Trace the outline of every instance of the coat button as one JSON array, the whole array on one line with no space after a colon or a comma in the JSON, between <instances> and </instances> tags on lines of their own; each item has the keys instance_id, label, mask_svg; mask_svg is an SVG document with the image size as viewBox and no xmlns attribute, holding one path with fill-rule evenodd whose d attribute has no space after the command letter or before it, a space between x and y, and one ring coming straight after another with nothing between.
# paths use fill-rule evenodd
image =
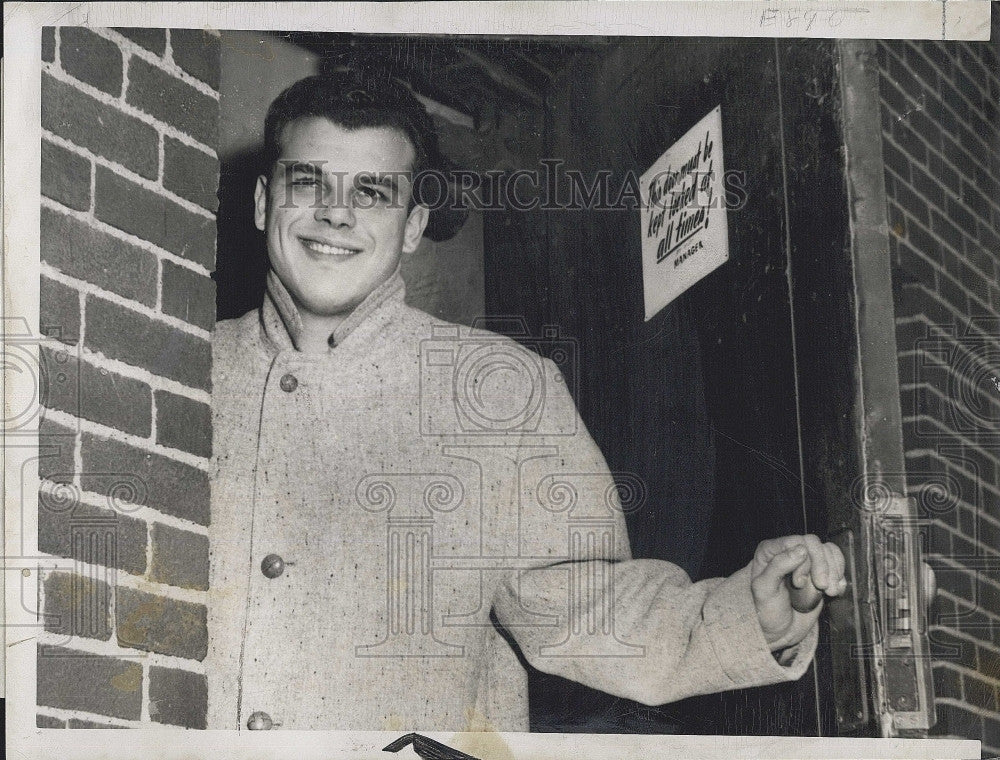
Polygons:
<instances>
[{"instance_id":1,"label":"coat button","mask_svg":"<svg viewBox=\"0 0 1000 760\"><path fill-rule=\"evenodd\" d=\"M247 722L247 728L250 730L270 730L273 726L273 722L270 716L265 712L258 711L251 714Z\"/></svg>"},{"instance_id":2,"label":"coat button","mask_svg":"<svg viewBox=\"0 0 1000 760\"><path fill-rule=\"evenodd\" d=\"M262 560L261 567L262 573L267 577L271 579L279 577L283 572L285 568L285 563L282 557L276 554L269 554Z\"/></svg>"},{"instance_id":3,"label":"coat button","mask_svg":"<svg viewBox=\"0 0 1000 760\"><path fill-rule=\"evenodd\" d=\"M279 384L281 389L286 392L293 392L298 387L298 380L293 374L287 373L280 378Z\"/></svg>"}]
</instances>

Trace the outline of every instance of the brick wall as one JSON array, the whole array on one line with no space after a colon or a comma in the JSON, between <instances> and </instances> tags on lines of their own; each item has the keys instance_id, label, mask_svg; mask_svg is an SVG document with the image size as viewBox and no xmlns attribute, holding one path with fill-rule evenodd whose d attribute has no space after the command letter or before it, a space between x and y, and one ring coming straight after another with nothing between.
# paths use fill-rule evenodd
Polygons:
<instances>
[{"instance_id":1,"label":"brick wall","mask_svg":"<svg viewBox=\"0 0 1000 760\"><path fill-rule=\"evenodd\" d=\"M219 96L218 37L199 30L61 28L43 29L41 100L41 258L40 313L43 418L40 428L38 547L58 560L40 581L40 607L46 617L36 659L39 727L126 727L152 723L204 728L207 696L204 676L211 438L209 333L214 321L215 216L218 163L215 151Z\"/></svg>"},{"instance_id":2,"label":"brick wall","mask_svg":"<svg viewBox=\"0 0 1000 760\"><path fill-rule=\"evenodd\" d=\"M984 755L1000 755L1000 284L997 277L1000 264L1000 70L995 42L891 42L878 44L883 145L892 261L908 487L928 524L925 531L940 590L932 611L931 636L938 723L931 734L983 740ZM994 11L994 40L999 31Z\"/></svg>"}]
</instances>

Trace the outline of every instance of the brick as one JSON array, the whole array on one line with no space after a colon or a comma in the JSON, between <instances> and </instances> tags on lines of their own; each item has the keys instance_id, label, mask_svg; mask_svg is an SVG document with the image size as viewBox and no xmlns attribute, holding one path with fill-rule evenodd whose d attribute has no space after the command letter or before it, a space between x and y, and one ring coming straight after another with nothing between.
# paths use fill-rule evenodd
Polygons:
<instances>
[{"instance_id":1,"label":"brick","mask_svg":"<svg viewBox=\"0 0 1000 760\"><path fill-rule=\"evenodd\" d=\"M215 322L215 282L209 277L198 273L169 261L163 261L161 306L162 312L176 317L207 330L211 330Z\"/></svg>"},{"instance_id":2,"label":"brick","mask_svg":"<svg viewBox=\"0 0 1000 760\"><path fill-rule=\"evenodd\" d=\"M942 418L940 397L925 387L921 386L915 389L904 389L900 391L900 404L904 414L909 415L930 415L938 419ZM919 501L920 497L918 492L917 496Z\"/></svg>"},{"instance_id":3,"label":"brick","mask_svg":"<svg viewBox=\"0 0 1000 760\"><path fill-rule=\"evenodd\" d=\"M120 442L84 433L82 439L83 474L82 483L86 490L96 490L90 486L99 487L103 476L89 473L125 473L140 484L130 502L146 505L165 513L207 525L209 518L209 480L205 472L158 454L144 451Z\"/></svg>"},{"instance_id":4,"label":"brick","mask_svg":"<svg viewBox=\"0 0 1000 760\"><path fill-rule=\"evenodd\" d=\"M172 379L194 388L208 389L210 385L211 355L210 345L207 341L95 296L87 295L85 347L132 365L145 368L155 374ZM135 336L142 336L142 340L137 340Z\"/></svg>"},{"instance_id":5,"label":"brick","mask_svg":"<svg viewBox=\"0 0 1000 760\"><path fill-rule=\"evenodd\" d=\"M898 85L907 96L919 102L921 98L929 88L918 80L904 63L895 57L889 56L887 62L887 69L888 75L892 81Z\"/></svg>"},{"instance_id":6,"label":"brick","mask_svg":"<svg viewBox=\"0 0 1000 760\"><path fill-rule=\"evenodd\" d=\"M927 114L923 109L916 109L906 115L905 119L919 135L923 137L931 147L939 149L941 142L941 129Z\"/></svg>"},{"instance_id":7,"label":"brick","mask_svg":"<svg viewBox=\"0 0 1000 760\"><path fill-rule=\"evenodd\" d=\"M983 716L984 730L981 739L984 751L984 756L990 756L995 757L1000 756L1000 717L995 717Z\"/></svg>"},{"instance_id":8,"label":"brick","mask_svg":"<svg viewBox=\"0 0 1000 760\"><path fill-rule=\"evenodd\" d=\"M45 630L66 636L77 636L108 641L111 635L111 590L107 583L77 574L54 572L49 574L44 583L45 605Z\"/></svg>"},{"instance_id":9,"label":"brick","mask_svg":"<svg viewBox=\"0 0 1000 760\"><path fill-rule=\"evenodd\" d=\"M994 206L980 191L967 181L962 182L961 202L967 207L979 215L981 219L988 222L991 218Z\"/></svg>"},{"instance_id":10,"label":"brick","mask_svg":"<svg viewBox=\"0 0 1000 760\"><path fill-rule=\"evenodd\" d=\"M150 575L151 580L174 586L203 590L208 590L209 554L209 542L207 537L154 522L152 529L152 558Z\"/></svg>"},{"instance_id":11,"label":"brick","mask_svg":"<svg viewBox=\"0 0 1000 760\"><path fill-rule=\"evenodd\" d=\"M983 722L981 717L959 706L948 704L937 704L936 709L938 719L936 724L930 731L931 736L951 736L967 738L977 740L981 740L983 728Z\"/></svg>"},{"instance_id":12,"label":"brick","mask_svg":"<svg viewBox=\"0 0 1000 760\"><path fill-rule=\"evenodd\" d=\"M160 56L164 55L166 43L166 37L165 30L161 28L119 27L114 27L114 30L146 49Z\"/></svg>"},{"instance_id":13,"label":"brick","mask_svg":"<svg viewBox=\"0 0 1000 760\"><path fill-rule=\"evenodd\" d=\"M55 58L55 27L48 26L41 29L41 59L45 62L54 62Z\"/></svg>"},{"instance_id":14,"label":"brick","mask_svg":"<svg viewBox=\"0 0 1000 760\"><path fill-rule=\"evenodd\" d=\"M62 26L60 30L60 59L62 68L74 77L117 98L121 93L123 77L123 67L121 51L113 42L97 35L88 28L75 26Z\"/></svg>"},{"instance_id":15,"label":"brick","mask_svg":"<svg viewBox=\"0 0 1000 760\"><path fill-rule=\"evenodd\" d=\"M156 391L157 424L157 441L162 445L183 450L201 457L212 457L212 429L211 408L207 405L191 399L165 391Z\"/></svg>"},{"instance_id":16,"label":"brick","mask_svg":"<svg viewBox=\"0 0 1000 760\"><path fill-rule=\"evenodd\" d=\"M951 105L935 97L928 99L924 112L928 118L942 130L946 133L953 134L957 128L959 123L957 118L952 110L947 106ZM939 138L937 144L941 143Z\"/></svg>"},{"instance_id":17,"label":"brick","mask_svg":"<svg viewBox=\"0 0 1000 760\"><path fill-rule=\"evenodd\" d=\"M125 726L97 722L86 720L71 718L69 721L68 728L75 729L125 729Z\"/></svg>"},{"instance_id":18,"label":"brick","mask_svg":"<svg viewBox=\"0 0 1000 760\"><path fill-rule=\"evenodd\" d=\"M959 91L967 98L974 108L980 108L984 98L984 90L963 71L957 68L954 72L954 81Z\"/></svg>"},{"instance_id":19,"label":"brick","mask_svg":"<svg viewBox=\"0 0 1000 760\"><path fill-rule=\"evenodd\" d=\"M944 155L958 170L962 174L967 177L971 177L975 176L976 163L962 147L950 137L946 136L942 136L942 151Z\"/></svg>"},{"instance_id":20,"label":"brick","mask_svg":"<svg viewBox=\"0 0 1000 760\"><path fill-rule=\"evenodd\" d=\"M934 284L935 270L928 260L918 253L910 246L900 241L898 248L898 260L896 264L915 281L930 284Z\"/></svg>"},{"instance_id":21,"label":"brick","mask_svg":"<svg viewBox=\"0 0 1000 760\"><path fill-rule=\"evenodd\" d=\"M979 527L979 539L982 547L988 550L994 554L1000 546L1000 528L993 523L982 520ZM995 677L1000 680L1000 672Z\"/></svg>"},{"instance_id":22,"label":"brick","mask_svg":"<svg viewBox=\"0 0 1000 760\"><path fill-rule=\"evenodd\" d=\"M95 655L61 647L42 646L38 648L36 679L36 698L39 705L63 709L78 710L125 719L138 720L141 714L142 666L133 661Z\"/></svg>"},{"instance_id":23,"label":"brick","mask_svg":"<svg viewBox=\"0 0 1000 760\"><path fill-rule=\"evenodd\" d=\"M966 293L961 284L956 282L944 273L941 273L938 278L938 290L945 300L961 313L966 313L968 309L968 301Z\"/></svg>"},{"instance_id":24,"label":"brick","mask_svg":"<svg viewBox=\"0 0 1000 760\"><path fill-rule=\"evenodd\" d=\"M925 198L930 203L939 207L943 205L945 201L944 191L938 181L929 175L922 169L915 165L912 168L912 186L914 190Z\"/></svg>"},{"instance_id":25,"label":"brick","mask_svg":"<svg viewBox=\"0 0 1000 760\"><path fill-rule=\"evenodd\" d=\"M54 338L68 345L74 345L78 342L80 333L80 310L79 291L42 275L40 275L40 300L39 329L41 334Z\"/></svg>"},{"instance_id":26,"label":"brick","mask_svg":"<svg viewBox=\"0 0 1000 760\"><path fill-rule=\"evenodd\" d=\"M97 167L95 182L95 213L99 219L117 228L153 243L158 246L209 268L213 267L215 247L215 220L192 212L156 192L140 186L102 167Z\"/></svg>"},{"instance_id":27,"label":"brick","mask_svg":"<svg viewBox=\"0 0 1000 760\"><path fill-rule=\"evenodd\" d=\"M60 719L49 716L38 714L36 717L36 727L49 729L52 728L66 728L66 722Z\"/></svg>"},{"instance_id":28,"label":"brick","mask_svg":"<svg viewBox=\"0 0 1000 760\"><path fill-rule=\"evenodd\" d=\"M116 634L120 646L201 661L207 653L206 609L204 605L188 603L119 586L116 596Z\"/></svg>"},{"instance_id":29,"label":"brick","mask_svg":"<svg viewBox=\"0 0 1000 760\"><path fill-rule=\"evenodd\" d=\"M961 682L961 676L954 670L942 667L933 667L934 691L936 697L949 697L958 699L962 699Z\"/></svg>"},{"instance_id":30,"label":"brick","mask_svg":"<svg viewBox=\"0 0 1000 760\"><path fill-rule=\"evenodd\" d=\"M963 446L960 453L947 452L949 459L955 462L956 466L961 468L961 472L958 476L963 480L966 488L965 493L965 500L972 504L977 505L979 496L982 491L980 484L986 482L993 482L996 465L994 458L982 450L969 446ZM960 360L956 359L955 364L962 367L961 376L956 373L955 380L956 387L962 380L968 381L970 385L976 376L976 372L964 358ZM984 398L984 411L990 401Z\"/></svg>"},{"instance_id":31,"label":"brick","mask_svg":"<svg viewBox=\"0 0 1000 760\"><path fill-rule=\"evenodd\" d=\"M1000 680L1000 653L991 650L984 647L977 647L979 665L978 672L985 677L996 681Z\"/></svg>"},{"instance_id":32,"label":"brick","mask_svg":"<svg viewBox=\"0 0 1000 760\"><path fill-rule=\"evenodd\" d=\"M977 166L975 170L974 185L978 190L989 198L996 198L1000 192L1000 186L995 179L988 174L984 168Z\"/></svg>"},{"instance_id":33,"label":"brick","mask_svg":"<svg viewBox=\"0 0 1000 760\"><path fill-rule=\"evenodd\" d=\"M90 191L91 163L88 159L53 143L43 138L41 148L41 191L43 195L75 210L86 211L90 209Z\"/></svg>"},{"instance_id":34,"label":"brick","mask_svg":"<svg viewBox=\"0 0 1000 760\"><path fill-rule=\"evenodd\" d=\"M938 587L947 591L964 600L972 601L974 597L974 585L972 579L968 573L954 568L940 568L937 574ZM946 517L947 522L954 524L958 515L949 513ZM961 539L957 536L953 536L953 544L960 543ZM941 655L940 659L948 659L956 656L951 654L946 657ZM961 552L960 548L953 549L957 557ZM973 652L970 659L975 660ZM971 646L966 643L966 647Z\"/></svg>"},{"instance_id":35,"label":"brick","mask_svg":"<svg viewBox=\"0 0 1000 760\"><path fill-rule=\"evenodd\" d=\"M976 220L970 211L964 206L964 202L955 198L949 197L946 204L947 215L952 222L971 236L974 236L976 228Z\"/></svg>"},{"instance_id":36,"label":"brick","mask_svg":"<svg viewBox=\"0 0 1000 760\"><path fill-rule=\"evenodd\" d=\"M163 183L168 190L213 212L218 208L218 196L219 164L217 159L209 154L180 142L167 135L164 139L164 168Z\"/></svg>"},{"instance_id":37,"label":"brick","mask_svg":"<svg viewBox=\"0 0 1000 760\"><path fill-rule=\"evenodd\" d=\"M929 639L931 646L931 656L938 662L962 666L971 670L976 670L978 666L975 645L967 640L959 638L941 629L936 629L929 632ZM948 575L958 574L953 572Z\"/></svg>"},{"instance_id":38,"label":"brick","mask_svg":"<svg viewBox=\"0 0 1000 760\"><path fill-rule=\"evenodd\" d=\"M940 182L952 193L958 194L961 188L959 175L955 170L945 163L943 159L937 154L932 152L928 154L928 168L932 177L936 178Z\"/></svg>"},{"instance_id":39,"label":"brick","mask_svg":"<svg viewBox=\"0 0 1000 760\"><path fill-rule=\"evenodd\" d=\"M992 80L990 84L991 90L990 99L985 101L982 105L982 114L983 118L987 124L991 125L993 132L996 133L998 129L998 117L1000 117L1000 109L995 105L997 101Z\"/></svg>"},{"instance_id":40,"label":"brick","mask_svg":"<svg viewBox=\"0 0 1000 760\"><path fill-rule=\"evenodd\" d=\"M951 531L946 528L940 521L936 521L929 526L928 533L927 549L928 553L946 557L951 556L952 552L951 537Z\"/></svg>"},{"instance_id":41,"label":"brick","mask_svg":"<svg viewBox=\"0 0 1000 760\"><path fill-rule=\"evenodd\" d=\"M159 139L156 130L151 126L87 95L43 71L41 87L41 121L42 127L96 154L120 164L144 177L155 179L158 174ZM102 129L94 129L97 124L102 125Z\"/></svg>"},{"instance_id":42,"label":"brick","mask_svg":"<svg viewBox=\"0 0 1000 760\"><path fill-rule=\"evenodd\" d=\"M953 70L953 65L951 56L938 43L931 41L918 41L915 44L928 59L934 63L944 76L946 78L950 78Z\"/></svg>"},{"instance_id":43,"label":"brick","mask_svg":"<svg viewBox=\"0 0 1000 760\"><path fill-rule=\"evenodd\" d=\"M75 471L74 462L75 430L51 421L43 416L40 421L39 428L39 456L38 469L40 478L61 483L71 482Z\"/></svg>"},{"instance_id":44,"label":"brick","mask_svg":"<svg viewBox=\"0 0 1000 760\"><path fill-rule=\"evenodd\" d=\"M206 729L207 709L207 685L205 676L182 670L151 666L150 671L149 706L150 719L155 722L195 729Z\"/></svg>"},{"instance_id":45,"label":"brick","mask_svg":"<svg viewBox=\"0 0 1000 760\"><path fill-rule=\"evenodd\" d=\"M897 346L898 351L910 351L918 347L925 338L926 332L926 323L920 319L897 319L895 327ZM893 272L894 278L897 274Z\"/></svg>"},{"instance_id":46,"label":"brick","mask_svg":"<svg viewBox=\"0 0 1000 760\"><path fill-rule=\"evenodd\" d=\"M41 346L38 353L40 374L39 391L39 403L46 408L55 409L79 416L81 395L80 391L79 358L73 350L54 350L46 346Z\"/></svg>"},{"instance_id":47,"label":"brick","mask_svg":"<svg viewBox=\"0 0 1000 760\"><path fill-rule=\"evenodd\" d=\"M188 84L173 77L166 72L134 56L130 63L128 88L125 101L156 118L173 126L207 145L214 145L217 137L218 102Z\"/></svg>"},{"instance_id":48,"label":"brick","mask_svg":"<svg viewBox=\"0 0 1000 760\"><path fill-rule=\"evenodd\" d=\"M935 210L931 210L931 227L934 232L944 239L945 243L961 256L964 249L964 241L962 232L953 224L946 219L944 215Z\"/></svg>"},{"instance_id":49,"label":"brick","mask_svg":"<svg viewBox=\"0 0 1000 760\"><path fill-rule=\"evenodd\" d=\"M994 257L986 249L970 240L965 240L965 254L970 264L987 276L993 276Z\"/></svg>"},{"instance_id":50,"label":"brick","mask_svg":"<svg viewBox=\"0 0 1000 760\"><path fill-rule=\"evenodd\" d=\"M896 115L887 106L887 104L884 100L880 109L880 126L884 136L889 136L892 132L892 128L893 124L896 119Z\"/></svg>"},{"instance_id":51,"label":"brick","mask_svg":"<svg viewBox=\"0 0 1000 760\"><path fill-rule=\"evenodd\" d=\"M1000 709L998 702L996 687L992 684L966 674L963 681L965 700L969 704L989 711L996 712Z\"/></svg>"},{"instance_id":52,"label":"brick","mask_svg":"<svg viewBox=\"0 0 1000 760\"><path fill-rule=\"evenodd\" d=\"M891 126L891 130L890 134L892 138L902 150L912 159L917 162L922 164L926 162L927 151L924 142L905 120L894 120Z\"/></svg>"},{"instance_id":53,"label":"brick","mask_svg":"<svg viewBox=\"0 0 1000 760\"><path fill-rule=\"evenodd\" d=\"M920 47L914 43L906 44L905 51L905 61L912 71L915 74L928 86L936 91L938 83L938 76L936 71L931 65L928 59L924 57L923 53Z\"/></svg>"},{"instance_id":54,"label":"brick","mask_svg":"<svg viewBox=\"0 0 1000 760\"><path fill-rule=\"evenodd\" d=\"M910 164L909 160L904 152L892 144L887 142L883 142L883 158L885 163L899 176L907 183L910 179Z\"/></svg>"},{"instance_id":55,"label":"brick","mask_svg":"<svg viewBox=\"0 0 1000 760\"><path fill-rule=\"evenodd\" d=\"M72 388L74 393L68 400L76 409L63 407L59 402L63 399L56 397L50 398L50 407L74 413L78 416L138 436L149 436L151 432L152 412L152 392L146 383L92 365L84 361L66 362L64 369L68 380L60 386Z\"/></svg>"},{"instance_id":56,"label":"brick","mask_svg":"<svg viewBox=\"0 0 1000 760\"><path fill-rule=\"evenodd\" d=\"M962 97L958 90L948 82L942 80L940 83L940 92L941 100L949 106L956 114L958 119L963 122L967 120L970 112L969 104Z\"/></svg>"},{"instance_id":57,"label":"brick","mask_svg":"<svg viewBox=\"0 0 1000 760\"><path fill-rule=\"evenodd\" d=\"M152 253L92 227L80 220L47 208L41 208L41 259L67 274L148 306L154 306L156 302L156 284L157 260Z\"/></svg>"},{"instance_id":58,"label":"brick","mask_svg":"<svg viewBox=\"0 0 1000 760\"><path fill-rule=\"evenodd\" d=\"M146 552L147 530L145 522L114 511L50 495L40 494L38 520L38 545L40 551L60 557L74 558L73 534L98 537L110 531L114 536L114 540L108 551L91 557L93 564L120 569L135 575L142 575L146 569Z\"/></svg>"},{"instance_id":59,"label":"brick","mask_svg":"<svg viewBox=\"0 0 1000 760\"><path fill-rule=\"evenodd\" d=\"M925 226L929 223L928 208L927 203L914 192L909 185L901 183L896 187L896 200L902 207L906 211L910 214ZM914 166L914 172L918 168Z\"/></svg>"},{"instance_id":60,"label":"brick","mask_svg":"<svg viewBox=\"0 0 1000 760\"><path fill-rule=\"evenodd\" d=\"M988 249L994 251L1000 251L1000 237L992 228L980 221L977 225L977 238L979 243Z\"/></svg>"},{"instance_id":61,"label":"brick","mask_svg":"<svg viewBox=\"0 0 1000 760\"><path fill-rule=\"evenodd\" d=\"M988 122L984 117L986 103L977 111L971 111L969 120L957 130L961 143L976 156L980 156L984 163L989 163L991 150L995 150L998 143L998 127L992 122Z\"/></svg>"},{"instance_id":62,"label":"brick","mask_svg":"<svg viewBox=\"0 0 1000 760\"><path fill-rule=\"evenodd\" d=\"M220 40L218 35L202 29L170 29L170 37L173 60L187 73L203 81L215 90L219 90L220 78Z\"/></svg>"},{"instance_id":63,"label":"brick","mask_svg":"<svg viewBox=\"0 0 1000 760\"><path fill-rule=\"evenodd\" d=\"M966 290L972 295L976 296L986 303L989 301L989 290L990 282L979 273L974 270L963 260L958 263L958 279ZM979 316L992 316L987 314Z\"/></svg>"},{"instance_id":64,"label":"brick","mask_svg":"<svg viewBox=\"0 0 1000 760\"><path fill-rule=\"evenodd\" d=\"M879 94L884 104L888 104L896 114L901 114L907 111L910 107L910 103L907 97L893 82L888 76L881 76L879 80Z\"/></svg>"},{"instance_id":65,"label":"brick","mask_svg":"<svg viewBox=\"0 0 1000 760\"><path fill-rule=\"evenodd\" d=\"M892 234L901 237L906 237L907 227L906 218L903 212L896 203L890 201L887 205L888 225Z\"/></svg>"}]
</instances>

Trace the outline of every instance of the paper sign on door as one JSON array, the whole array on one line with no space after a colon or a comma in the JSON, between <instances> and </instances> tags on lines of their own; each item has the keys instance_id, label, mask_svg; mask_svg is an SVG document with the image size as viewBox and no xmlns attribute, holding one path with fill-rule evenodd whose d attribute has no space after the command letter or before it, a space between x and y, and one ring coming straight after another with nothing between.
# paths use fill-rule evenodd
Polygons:
<instances>
[{"instance_id":1,"label":"paper sign on door","mask_svg":"<svg viewBox=\"0 0 1000 760\"><path fill-rule=\"evenodd\" d=\"M642 245L645 321L651 319L665 306L728 259L728 235L723 181L724 173L721 131L721 111L718 105L666 151L641 177L640 195L641 199Z\"/></svg>"}]
</instances>

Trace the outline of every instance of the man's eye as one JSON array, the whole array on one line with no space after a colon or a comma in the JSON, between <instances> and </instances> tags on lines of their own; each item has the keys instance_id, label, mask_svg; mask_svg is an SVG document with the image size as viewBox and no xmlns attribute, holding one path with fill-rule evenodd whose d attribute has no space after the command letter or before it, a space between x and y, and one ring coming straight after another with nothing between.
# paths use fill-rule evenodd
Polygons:
<instances>
[{"instance_id":1,"label":"man's eye","mask_svg":"<svg viewBox=\"0 0 1000 760\"><path fill-rule=\"evenodd\" d=\"M315 186L318 182L317 178L308 177L310 178L299 178L295 179L290 183L294 186Z\"/></svg>"},{"instance_id":2,"label":"man's eye","mask_svg":"<svg viewBox=\"0 0 1000 760\"><path fill-rule=\"evenodd\" d=\"M357 191L367 198L373 200L383 201L388 200L388 194L384 191L375 187L367 186L360 186Z\"/></svg>"}]
</instances>

